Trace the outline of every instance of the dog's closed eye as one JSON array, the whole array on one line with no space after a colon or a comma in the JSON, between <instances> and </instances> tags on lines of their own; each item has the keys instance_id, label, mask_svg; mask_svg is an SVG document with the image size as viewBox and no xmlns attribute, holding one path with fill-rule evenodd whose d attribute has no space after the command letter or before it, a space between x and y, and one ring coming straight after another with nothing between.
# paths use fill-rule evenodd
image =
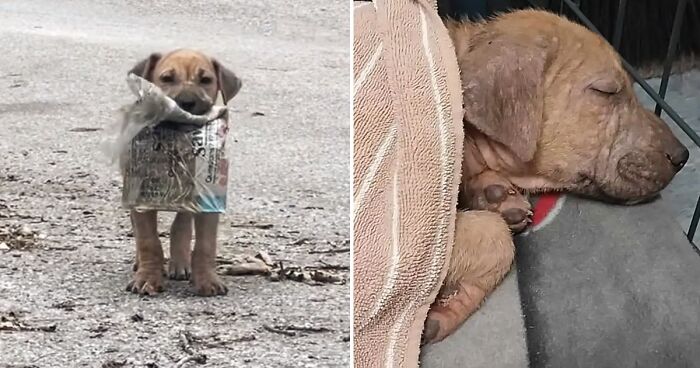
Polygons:
<instances>
[{"instance_id":1,"label":"dog's closed eye","mask_svg":"<svg viewBox=\"0 0 700 368\"><path fill-rule=\"evenodd\" d=\"M611 96L616 94L620 92L621 88L619 84L615 80L609 79L601 79L594 82L589 85L589 89L600 94L607 96Z\"/></svg>"},{"instance_id":2,"label":"dog's closed eye","mask_svg":"<svg viewBox=\"0 0 700 368\"><path fill-rule=\"evenodd\" d=\"M212 78L208 76L204 76L200 78L200 83L203 84L207 85L213 83L213 78Z\"/></svg>"}]
</instances>

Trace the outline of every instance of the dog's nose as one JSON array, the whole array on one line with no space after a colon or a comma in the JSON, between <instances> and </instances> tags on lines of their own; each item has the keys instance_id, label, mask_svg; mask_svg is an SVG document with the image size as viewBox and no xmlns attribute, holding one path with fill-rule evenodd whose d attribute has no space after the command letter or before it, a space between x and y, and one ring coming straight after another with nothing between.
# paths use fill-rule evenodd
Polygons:
<instances>
[{"instance_id":1,"label":"dog's nose","mask_svg":"<svg viewBox=\"0 0 700 368\"><path fill-rule=\"evenodd\" d=\"M178 104L182 109L188 112L192 113L192 112L196 105L196 102L194 101L179 101Z\"/></svg>"},{"instance_id":2,"label":"dog's nose","mask_svg":"<svg viewBox=\"0 0 700 368\"><path fill-rule=\"evenodd\" d=\"M687 162L689 158L689 152L687 148L682 146L680 146L670 152L667 152L666 155L667 158L671 163L676 171L680 171L684 166Z\"/></svg>"}]
</instances>

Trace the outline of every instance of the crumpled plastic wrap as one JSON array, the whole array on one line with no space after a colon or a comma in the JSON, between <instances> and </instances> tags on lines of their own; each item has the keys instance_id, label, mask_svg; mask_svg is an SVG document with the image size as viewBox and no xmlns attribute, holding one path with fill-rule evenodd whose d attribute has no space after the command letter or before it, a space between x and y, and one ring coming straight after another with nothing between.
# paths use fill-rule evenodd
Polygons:
<instances>
[{"instance_id":1,"label":"crumpled plastic wrap","mask_svg":"<svg viewBox=\"0 0 700 368\"><path fill-rule=\"evenodd\" d=\"M228 181L228 163L225 143L229 125L228 109L224 106L214 106L207 115L193 115L183 110L156 86L143 78L130 74L127 78L128 85L137 98L137 102L122 108L122 119L116 127L116 137L103 145L103 150L113 163L119 161L123 179L122 203L124 207L140 211L151 210L202 213L225 213Z\"/></svg>"}]
</instances>

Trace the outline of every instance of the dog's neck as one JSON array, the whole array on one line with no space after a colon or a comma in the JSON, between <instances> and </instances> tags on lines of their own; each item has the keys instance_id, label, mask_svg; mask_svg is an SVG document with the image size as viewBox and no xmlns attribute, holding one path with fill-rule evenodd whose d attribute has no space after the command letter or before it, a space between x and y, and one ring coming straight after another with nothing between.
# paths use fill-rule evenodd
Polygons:
<instances>
[{"instance_id":1,"label":"dog's neck","mask_svg":"<svg viewBox=\"0 0 700 368\"><path fill-rule=\"evenodd\" d=\"M466 123L463 152L462 177L463 182L477 176L485 171L489 170L498 172L508 179L516 186L533 193L563 190L562 186L532 172L531 163L520 160L512 151L502 144L491 139L478 130Z\"/></svg>"}]
</instances>

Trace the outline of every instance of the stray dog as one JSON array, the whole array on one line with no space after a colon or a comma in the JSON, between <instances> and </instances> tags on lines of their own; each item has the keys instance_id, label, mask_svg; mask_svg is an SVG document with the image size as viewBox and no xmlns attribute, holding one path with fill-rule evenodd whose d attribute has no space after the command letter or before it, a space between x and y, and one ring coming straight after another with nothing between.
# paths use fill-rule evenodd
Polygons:
<instances>
[{"instance_id":1,"label":"stray dog","mask_svg":"<svg viewBox=\"0 0 700 368\"><path fill-rule=\"evenodd\" d=\"M215 103L220 91L225 104L236 95L242 86L240 79L216 60L196 51L184 49L179 49L166 54L154 53L138 63L129 71L155 84L184 110L197 115L206 114ZM196 294L203 296L225 295L228 290L215 272L216 243L219 213L200 213L196 214L179 212L172 223L170 233L170 258L167 273L170 279L183 280L190 280ZM163 272L164 256L157 229L157 211L138 212L133 209L130 214L136 245L136 258L133 278L127 287L129 291L140 294L153 295L163 290ZM194 222L195 246L191 251Z\"/></svg>"},{"instance_id":2,"label":"stray dog","mask_svg":"<svg viewBox=\"0 0 700 368\"><path fill-rule=\"evenodd\" d=\"M519 189L530 192L563 191L621 204L634 204L652 199L667 185L688 160L690 154L662 120L641 106L617 53L603 38L581 26L549 12L526 10L506 14L485 22L473 23L447 21L462 75L465 129L464 153L460 204L470 211L457 213L455 242L444 285L426 320L423 340L427 343L439 341L451 333L474 312L510 269L514 258L514 247L510 230L520 231L528 222L529 206Z\"/></svg>"}]
</instances>

